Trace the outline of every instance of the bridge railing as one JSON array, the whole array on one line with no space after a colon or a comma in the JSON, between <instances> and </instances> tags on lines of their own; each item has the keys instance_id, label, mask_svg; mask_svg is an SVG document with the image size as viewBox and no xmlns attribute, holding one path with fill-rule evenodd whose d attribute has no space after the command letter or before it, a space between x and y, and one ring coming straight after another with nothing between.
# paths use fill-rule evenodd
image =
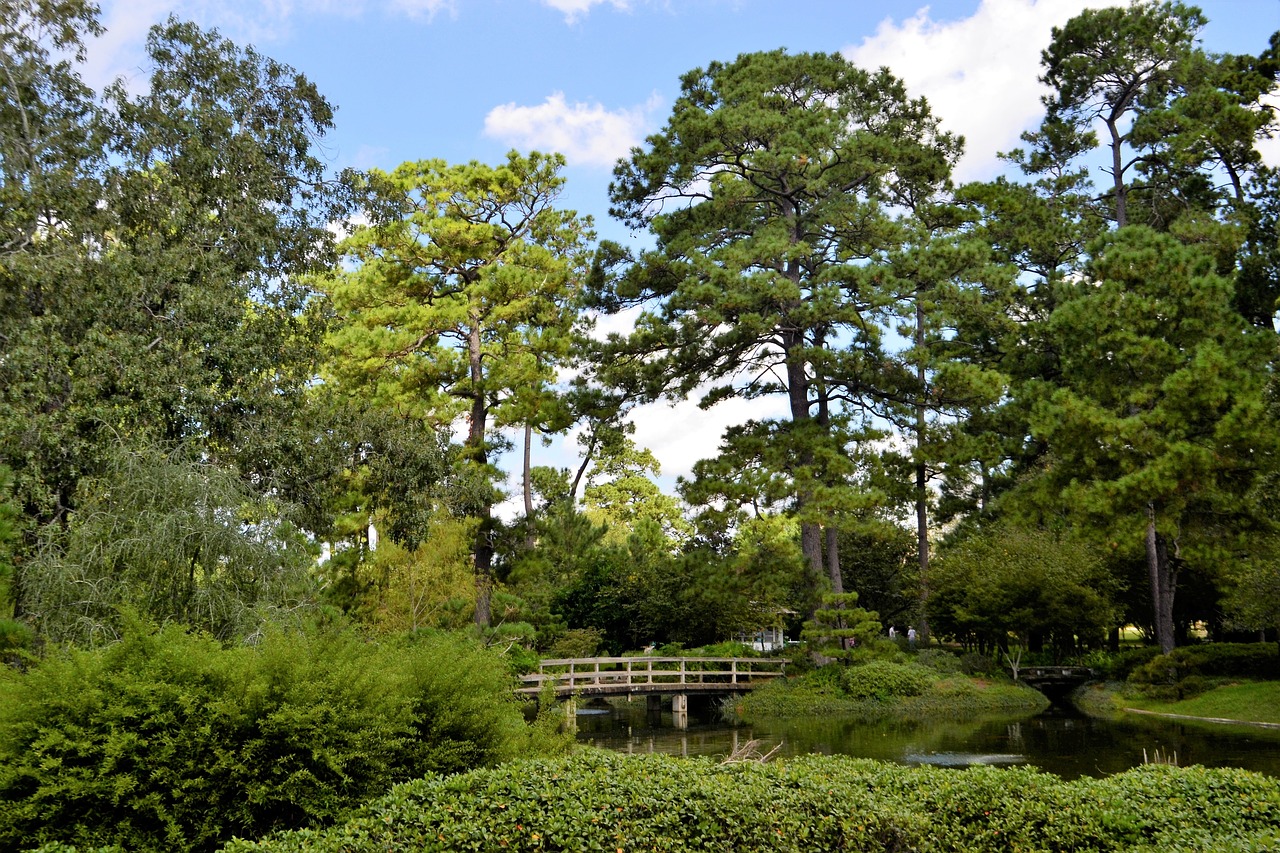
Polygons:
<instances>
[{"instance_id":1,"label":"bridge railing","mask_svg":"<svg viewBox=\"0 0 1280 853\"><path fill-rule=\"evenodd\" d=\"M735 686L747 687L757 685L762 681L784 675L788 659L776 658L654 657L600 657L596 658L550 659L541 661L537 672L521 676L522 687L517 691L522 694L537 695L548 681L554 684L557 692L563 694L581 691L655 692L669 686L674 693L682 686L695 685L701 687L721 686L730 689Z\"/></svg>"}]
</instances>

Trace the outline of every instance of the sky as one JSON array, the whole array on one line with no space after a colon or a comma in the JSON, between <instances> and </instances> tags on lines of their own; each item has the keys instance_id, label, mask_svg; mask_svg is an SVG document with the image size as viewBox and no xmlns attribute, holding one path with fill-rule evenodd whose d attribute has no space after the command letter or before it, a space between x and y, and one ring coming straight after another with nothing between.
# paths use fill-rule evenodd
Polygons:
<instances>
[{"instance_id":1,"label":"sky","mask_svg":"<svg viewBox=\"0 0 1280 853\"><path fill-rule=\"evenodd\" d=\"M172 14L218 30L226 37L297 68L336 106L336 128L321 141L321 156L336 170L348 167L392 169L404 161L432 158L498 163L510 149L558 151L568 158L561 205L594 217L599 236L623 242L640 239L609 218L607 189L614 162L665 124L684 74L715 60L730 61L742 53L783 48L791 52L838 52L865 68L887 66L906 83L911 96L925 95L946 129L966 137L966 152L955 173L956 182L994 178L1003 168L995 154L1017 146L1019 134L1041 118L1039 56L1054 28L1086 8L1118 4L1085 0L937 0L929 4L891 0L319 0L100 0L106 35L93 45L83 74L97 86L122 76L140 88L146 80L144 44L147 28ZM705 413L693 403L655 404L635 413L636 440L660 459L665 487L714 451L725 425L781 414L781 401L728 401ZM1280 0L1204 0L1198 4L1211 22L1202 32L1203 47L1212 52L1259 53L1280 25ZM571 450L560 445L540 452L534 464L575 465ZM1271 140L1265 152L1268 162L1280 165L1280 140Z\"/></svg>"}]
</instances>

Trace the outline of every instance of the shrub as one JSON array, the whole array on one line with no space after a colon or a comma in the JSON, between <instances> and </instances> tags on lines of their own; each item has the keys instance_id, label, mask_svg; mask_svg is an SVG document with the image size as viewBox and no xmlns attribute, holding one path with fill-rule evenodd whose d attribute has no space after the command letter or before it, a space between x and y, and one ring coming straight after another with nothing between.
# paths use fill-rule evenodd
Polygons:
<instances>
[{"instance_id":1,"label":"shrub","mask_svg":"<svg viewBox=\"0 0 1280 853\"><path fill-rule=\"evenodd\" d=\"M458 636L440 635L374 646L350 634L268 634L258 648L224 648L213 640L170 627L155 632L134 624L116 645L47 659L24 674L10 673L0 681L0 849L57 842L88 846L117 844L131 851L210 851L233 835L256 837L275 830L328 823L396 783L434 772L455 772L504 760L533 749L501 658Z\"/></svg>"},{"instance_id":2,"label":"shrub","mask_svg":"<svg viewBox=\"0 0 1280 853\"><path fill-rule=\"evenodd\" d=\"M945 675L963 672L963 665L960 659L952 652L942 649L925 649L916 654L915 663L919 666L925 667Z\"/></svg>"},{"instance_id":3,"label":"shrub","mask_svg":"<svg viewBox=\"0 0 1280 853\"><path fill-rule=\"evenodd\" d=\"M962 654L959 659L961 673L972 676L977 675L989 676L997 674L1003 671L996 659L991 656L970 651Z\"/></svg>"},{"instance_id":4,"label":"shrub","mask_svg":"<svg viewBox=\"0 0 1280 853\"><path fill-rule=\"evenodd\" d=\"M596 655L602 644L603 639L601 631L597 628L590 627L578 629L570 629L561 634L547 650L544 657L552 659L564 659L590 657Z\"/></svg>"},{"instance_id":5,"label":"shrub","mask_svg":"<svg viewBox=\"0 0 1280 853\"><path fill-rule=\"evenodd\" d=\"M874 661L843 670L841 685L844 693L852 699L872 699L883 700L898 697L908 697L922 695L934 680L932 674L924 668L912 665L904 665L881 661Z\"/></svg>"},{"instance_id":6,"label":"shrub","mask_svg":"<svg viewBox=\"0 0 1280 853\"><path fill-rule=\"evenodd\" d=\"M1265 643L1240 644L1234 643L1210 643L1177 648L1166 655L1158 655L1132 671L1129 681L1139 684L1177 683L1191 676L1220 677L1238 677L1264 679L1280 678L1280 659L1274 645Z\"/></svg>"},{"instance_id":7,"label":"shrub","mask_svg":"<svg viewBox=\"0 0 1280 853\"><path fill-rule=\"evenodd\" d=\"M260 842L231 842L224 853L362 853L476 850L614 850L889 851L928 850L937 853L993 853L997 851L1270 850L1280 826L1280 781L1244 771L1151 766L1101 780L1084 778L1070 782L1027 768L953 770L903 767L837 756L808 756L782 762L714 764L704 760L588 753L554 761L526 761L452 777L416 781L400 786L344 824L324 831L295 832Z\"/></svg>"}]
</instances>

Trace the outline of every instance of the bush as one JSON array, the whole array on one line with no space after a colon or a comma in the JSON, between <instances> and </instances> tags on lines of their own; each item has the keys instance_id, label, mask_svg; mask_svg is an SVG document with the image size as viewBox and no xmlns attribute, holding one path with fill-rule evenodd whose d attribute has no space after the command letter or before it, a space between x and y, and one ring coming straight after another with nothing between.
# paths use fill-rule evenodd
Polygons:
<instances>
[{"instance_id":1,"label":"bush","mask_svg":"<svg viewBox=\"0 0 1280 853\"><path fill-rule=\"evenodd\" d=\"M598 628L591 627L578 629L569 629L559 636L546 652L545 657L551 659L565 659L591 657L596 655L603 642L602 632Z\"/></svg>"},{"instance_id":2,"label":"bush","mask_svg":"<svg viewBox=\"0 0 1280 853\"><path fill-rule=\"evenodd\" d=\"M1004 672L996 659L990 655L986 655L971 651L963 653L959 658L960 670L963 674L970 675L992 676Z\"/></svg>"},{"instance_id":3,"label":"bush","mask_svg":"<svg viewBox=\"0 0 1280 853\"><path fill-rule=\"evenodd\" d=\"M919 696L925 692L935 677L926 669L912 665L904 665L881 661L873 661L862 665L845 669L842 674L841 685L843 691L849 698L882 700L899 697Z\"/></svg>"},{"instance_id":4,"label":"bush","mask_svg":"<svg viewBox=\"0 0 1280 853\"><path fill-rule=\"evenodd\" d=\"M915 664L927 668L944 675L955 674L963 672L963 665L960 659L952 652L942 649L926 649L919 652L915 658Z\"/></svg>"},{"instance_id":5,"label":"bush","mask_svg":"<svg viewBox=\"0 0 1280 853\"><path fill-rule=\"evenodd\" d=\"M362 853L479 850L612 850L889 851L928 850L937 853L992 853L1012 850L1081 851L1270 849L1280 832L1280 780L1242 771L1150 766L1101 780L1084 778L1069 782L1026 768L973 768L965 771L904 767L837 756L809 756L782 762L721 764L656 755L639 756L587 753L556 761L526 761L452 777L415 781L399 787L344 824L328 830L296 832L259 842L232 842L224 853Z\"/></svg>"},{"instance_id":6,"label":"bush","mask_svg":"<svg viewBox=\"0 0 1280 853\"><path fill-rule=\"evenodd\" d=\"M171 626L157 632L133 624L122 641L99 650L74 652L46 660L25 674L9 673L0 682L0 849L17 849L54 841L85 846L117 844L131 851L210 851L234 835L257 837L274 830L326 824L396 783L434 772L453 772L496 763L532 749L503 660L460 637L442 635L376 646L351 635L268 634L258 648L224 648L213 640Z\"/></svg>"},{"instance_id":7,"label":"bush","mask_svg":"<svg viewBox=\"0 0 1280 853\"><path fill-rule=\"evenodd\" d=\"M1128 680L1137 684L1170 684L1179 682L1191 676L1272 679L1280 678L1280 658L1274 645L1266 643L1239 644L1235 643L1210 643L1177 648L1166 655L1159 655L1133 670Z\"/></svg>"}]
</instances>

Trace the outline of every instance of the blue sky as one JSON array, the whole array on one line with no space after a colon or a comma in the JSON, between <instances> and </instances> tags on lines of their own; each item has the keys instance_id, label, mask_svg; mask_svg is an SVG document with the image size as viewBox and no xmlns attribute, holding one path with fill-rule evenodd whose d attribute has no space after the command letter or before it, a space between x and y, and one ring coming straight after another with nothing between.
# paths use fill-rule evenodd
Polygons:
<instances>
[{"instance_id":1,"label":"blue sky","mask_svg":"<svg viewBox=\"0 0 1280 853\"><path fill-rule=\"evenodd\" d=\"M403 161L429 158L498 162L510 148L562 151L569 159L563 205L595 217L600 235L620 240L630 236L606 215L611 163L664 124L684 72L758 49L841 52L863 67L889 66L915 95L925 95L948 129L964 134L969 145L956 177L961 180L990 178L1001 168L994 155L1017 144L1018 134L1039 120L1038 60L1053 28L1088 6L1116 5L1085 0L938 0L928 3L855 0L313 0L104 0L101 18L109 33L93 47L86 74L96 85L120 75L145 80L143 46L146 29L171 13L218 29L227 37L296 67L337 107L336 130L322 142L325 157L336 170L347 166L393 168ZM724 425L771 414L767 401L727 403L707 414L690 404L651 407L637 416L637 438L662 460L666 482L713 452ZM1280 0L1206 0L1199 4L1211 22L1202 35L1206 50L1259 53L1280 25ZM570 456L558 450L539 464L572 465ZM1280 139L1268 144L1267 159L1280 164Z\"/></svg>"}]
</instances>

